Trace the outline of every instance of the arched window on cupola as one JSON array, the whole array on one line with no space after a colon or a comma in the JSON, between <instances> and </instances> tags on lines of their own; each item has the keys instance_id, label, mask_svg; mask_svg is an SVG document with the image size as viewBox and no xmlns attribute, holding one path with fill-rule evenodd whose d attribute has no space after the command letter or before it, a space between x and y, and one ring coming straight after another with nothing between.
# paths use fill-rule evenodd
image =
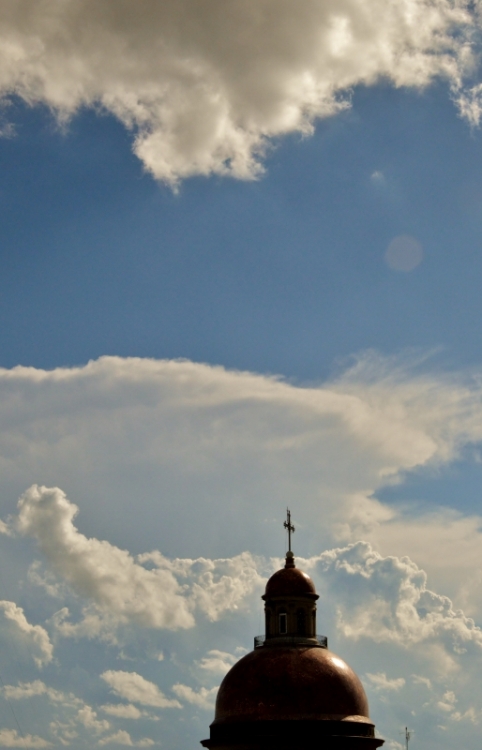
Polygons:
<instances>
[{"instance_id":1,"label":"arched window on cupola","mask_svg":"<svg viewBox=\"0 0 482 750\"><path fill-rule=\"evenodd\" d=\"M279 635L283 635L287 634L288 630L288 622L287 613L282 611L283 612L280 612L278 616L279 626Z\"/></svg>"},{"instance_id":2,"label":"arched window on cupola","mask_svg":"<svg viewBox=\"0 0 482 750\"><path fill-rule=\"evenodd\" d=\"M305 612L302 608L297 611L297 634L302 636L306 634L306 623Z\"/></svg>"}]
</instances>

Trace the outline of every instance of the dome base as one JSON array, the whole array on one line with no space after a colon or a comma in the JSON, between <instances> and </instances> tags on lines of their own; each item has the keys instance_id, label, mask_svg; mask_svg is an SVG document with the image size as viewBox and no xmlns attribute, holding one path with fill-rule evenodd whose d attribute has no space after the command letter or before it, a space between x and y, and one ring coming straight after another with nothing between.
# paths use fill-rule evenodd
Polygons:
<instances>
[{"instance_id":1,"label":"dome base","mask_svg":"<svg viewBox=\"0 0 482 750\"><path fill-rule=\"evenodd\" d=\"M310 721L301 721L297 720L287 721L230 722L211 725L211 736L209 740L204 740L200 743L210 750L310 750L374 750L382 745L384 741L374 736L374 725L365 721L332 721L328 720Z\"/></svg>"}]
</instances>

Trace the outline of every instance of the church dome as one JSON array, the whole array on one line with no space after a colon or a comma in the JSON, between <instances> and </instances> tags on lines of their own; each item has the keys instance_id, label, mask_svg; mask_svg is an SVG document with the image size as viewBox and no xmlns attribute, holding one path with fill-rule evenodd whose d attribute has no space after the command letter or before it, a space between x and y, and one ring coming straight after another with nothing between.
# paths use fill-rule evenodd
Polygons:
<instances>
[{"instance_id":1,"label":"church dome","mask_svg":"<svg viewBox=\"0 0 482 750\"><path fill-rule=\"evenodd\" d=\"M268 599L274 597L308 596L318 598L314 584L310 577L298 568L294 567L286 567L273 574L267 583L265 592L264 599Z\"/></svg>"},{"instance_id":2,"label":"church dome","mask_svg":"<svg viewBox=\"0 0 482 750\"><path fill-rule=\"evenodd\" d=\"M341 659L327 649L318 647L265 647L254 650L235 664L221 683L217 697L214 724L231 722L288 721L346 721L370 724L368 702L361 682L352 669Z\"/></svg>"},{"instance_id":3,"label":"church dome","mask_svg":"<svg viewBox=\"0 0 482 750\"><path fill-rule=\"evenodd\" d=\"M225 676L218 691L214 720L210 726L210 737L200 743L209 750L305 750L312 747L322 747L328 750L376 750L385 742L375 735L375 727L369 716L367 697L358 676L343 660L327 649L327 638L316 633L316 613L318 596L312 578L296 567L291 545L291 534L294 530L289 509L284 527L288 530L289 547L284 568L278 571L268 580L263 598L265 603L265 636L255 636L255 649L238 661Z\"/></svg>"}]
</instances>

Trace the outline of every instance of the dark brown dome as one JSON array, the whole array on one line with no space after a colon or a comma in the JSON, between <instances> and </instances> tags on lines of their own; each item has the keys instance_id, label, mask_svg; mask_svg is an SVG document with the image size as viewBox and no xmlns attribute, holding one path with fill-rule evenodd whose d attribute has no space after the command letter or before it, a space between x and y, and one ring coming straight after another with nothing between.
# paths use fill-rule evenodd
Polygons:
<instances>
[{"instance_id":1,"label":"dark brown dome","mask_svg":"<svg viewBox=\"0 0 482 750\"><path fill-rule=\"evenodd\" d=\"M265 592L264 599L275 597L305 596L308 595L317 597L314 583L308 575L296 567L286 567L273 574L267 583Z\"/></svg>"},{"instance_id":2,"label":"dark brown dome","mask_svg":"<svg viewBox=\"0 0 482 750\"><path fill-rule=\"evenodd\" d=\"M302 720L351 721L370 724L367 699L362 685L358 677L344 661L326 649L318 647L272 647L264 646L248 654L233 666L222 682L217 697L214 725L233 722L242 722Z\"/></svg>"}]
</instances>

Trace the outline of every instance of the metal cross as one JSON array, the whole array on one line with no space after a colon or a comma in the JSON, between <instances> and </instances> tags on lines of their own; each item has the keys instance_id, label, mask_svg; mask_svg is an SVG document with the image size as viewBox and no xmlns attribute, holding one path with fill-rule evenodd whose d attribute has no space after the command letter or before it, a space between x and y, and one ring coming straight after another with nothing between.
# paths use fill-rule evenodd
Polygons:
<instances>
[{"instance_id":1,"label":"metal cross","mask_svg":"<svg viewBox=\"0 0 482 750\"><path fill-rule=\"evenodd\" d=\"M289 550L287 551L291 552L291 533L295 533L295 527L291 523L291 513L289 509L287 507L287 519L283 524L285 529L287 529L288 533L288 544Z\"/></svg>"}]
</instances>

